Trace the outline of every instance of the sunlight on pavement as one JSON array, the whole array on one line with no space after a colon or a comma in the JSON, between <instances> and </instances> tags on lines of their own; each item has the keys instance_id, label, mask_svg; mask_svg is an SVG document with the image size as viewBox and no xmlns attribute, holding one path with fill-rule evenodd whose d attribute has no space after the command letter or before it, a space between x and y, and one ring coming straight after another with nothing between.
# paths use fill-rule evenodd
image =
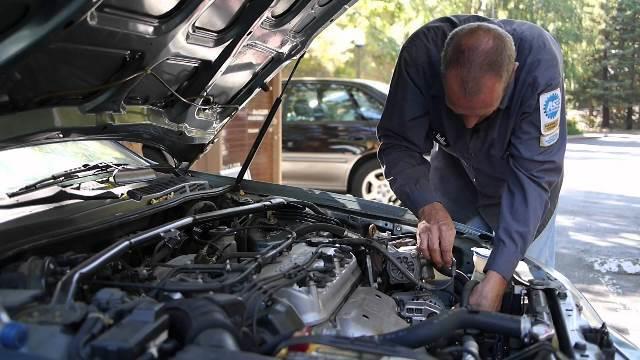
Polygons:
<instances>
[{"instance_id":1,"label":"sunlight on pavement","mask_svg":"<svg viewBox=\"0 0 640 360\"><path fill-rule=\"evenodd\" d=\"M617 330L635 343L640 345L640 255L640 135L625 135L610 134L606 137L573 139L568 143L565 161L565 178L558 207L557 224L557 267L583 293L609 326Z\"/></svg>"}]
</instances>

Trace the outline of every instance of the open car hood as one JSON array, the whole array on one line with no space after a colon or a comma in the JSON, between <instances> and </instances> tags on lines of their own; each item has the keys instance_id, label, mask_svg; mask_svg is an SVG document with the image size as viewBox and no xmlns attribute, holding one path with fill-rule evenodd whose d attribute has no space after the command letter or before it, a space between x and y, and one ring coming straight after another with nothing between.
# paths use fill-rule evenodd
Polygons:
<instances>
[{"instance_id":1,"label":"open car hood","mask_svg":"<svg viewBox=\"0 0 640 360\"><path fill-rule=\"evenodd\" d=\"M0 149L78 138L94 138L134 141L162 148L181 162L194 162L240 108L289 62L302 54L312 39L356 0L75 0L11 0L0 2L0 102Z\"/></svg>"}]
</instances>

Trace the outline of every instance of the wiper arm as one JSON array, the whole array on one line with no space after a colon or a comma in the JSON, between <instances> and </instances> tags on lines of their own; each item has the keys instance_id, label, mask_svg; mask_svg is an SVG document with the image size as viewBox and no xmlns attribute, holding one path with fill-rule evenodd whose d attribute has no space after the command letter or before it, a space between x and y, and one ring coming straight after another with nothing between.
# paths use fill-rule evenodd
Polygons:
<instances>
[{"instance_id":1,"label":"wiper arm","mask_svg":"<svg viewBox=\"0 0 640 360\"><path fill-rule=\"evenodd\" d=\"M10 209L14 208L38 205L44 205L71 200L99 200L120 199L119 195L109 190L100 192L68 189L57 186L53 186L49 188L41 190L42 193L26 195L18 198L0 200L0 209Z\"/></svg>"},{"instance_id":2,"label":"wiper arm","mask_svg":"<svg viewBox=\"0 0 640 360\"><path fill-rule=\"evenodd\" d=\"M120 163L98 162L100 163L89 164L85 164L79 167L74 168L62 171L24 186L16 191L6 194L9 198L18 195L44 187L53 185L76 178L79 178L78 174L90 171L93 171L93 174L112 170L114 171L129 164L124 163Z\"/></svg>"}]
</instances>

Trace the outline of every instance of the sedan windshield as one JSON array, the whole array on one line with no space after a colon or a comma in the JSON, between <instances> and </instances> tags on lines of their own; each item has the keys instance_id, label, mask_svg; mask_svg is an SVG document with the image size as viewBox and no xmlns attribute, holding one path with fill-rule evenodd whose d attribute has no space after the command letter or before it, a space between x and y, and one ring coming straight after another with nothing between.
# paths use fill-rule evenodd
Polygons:
<instances>
[{"instance_id":1,"label":"sedan windshield","mask_svg":"<svg viewBox=\"0 0 640 360\"><path fill-rule=\"evenodd\" d=\"M145 166L149 164L122 145L113 141L102 140L98 141L73 141L33 146L0 151L0 195L15 191L23 186L47 177L55 173L87 164L92 164L100 162L128 164L132 166Z\"/></svg>"}]
</instances>

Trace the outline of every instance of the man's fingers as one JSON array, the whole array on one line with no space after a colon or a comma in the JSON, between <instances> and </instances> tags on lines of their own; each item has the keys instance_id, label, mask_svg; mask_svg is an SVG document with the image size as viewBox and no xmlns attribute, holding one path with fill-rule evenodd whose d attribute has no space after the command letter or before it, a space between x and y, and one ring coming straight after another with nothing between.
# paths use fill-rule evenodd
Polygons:
<instances>
[{"instance_id":1,"label":"man's fingers","mask_svg":"<svg viewBox=\"0 0 640 360\"><path fill-rule=\"evenodd\" d=\"M442 260L440 246L441 239L440 238L440 234L437 226L431 226L429 230L429 238L428 247L430 256L433 263L438 267L442 266L443 261Z\"/></svg>"},{"instance_id":2,"label":"man's fingers","mask_svg":"<svg viewBox=\"0 0 640 360\"><path fill-rule=\"evenodd\" d=\"M418 250L424 258L433 262L436 267L451 266L452 252L453 243L455 235L455 231L452 225L447 223L430 224L422 220L418 225L417 234Z\"/></svg>"},{"instance_id":3,"label":"man's fingers","mask_svg":"<svg viewBox=\"0 0 640 360\"><path fill-rule=\"evenodd\" d=\"M429 236L428 234L429 228L427 224L423 222L418 224L417 235L417 240L418 250L425 259L430 260L429 252L428 248Z\"/></svg>"},{"instance_id":4,"label":"man's fingers","mask_svg":"<svg viewBox=\"0 0 640 360\"><path fill-rule=\"evenodd\" d=\"M446 247L441 248L441 255L445 266L449 268L452 264L452 249L448 247L444 246Z\"/></svg>"},{"instance_id":5,"label":"man's fingers","mask_svg":"<svg viewBox=\"0 0 640 360\"><path fill-rule=\"evenodd\" d=\"M429 235L425 234L424 241L421 251L421 252L423 256L426 260L431 261L432 259L431 254L430 256L429 244L430 238L429 240Z\"/></svg>"},{"instance_id":6,"label":"man's fingers","mask_svg":"<svg viewBox=\"0 0 640 360\"><path fill-rule=\"evenodd\" d=\"M452 258L452 249L455 236L455 228L449 214L442 204L435 202L425 206L419 210L419 216L421 220L418 225L419 249L425 258L430 259L438 268L444 265L451 266Z\"/></svg>"},{"instance_id":7,"label":"man's fingers","mask_svg":"<svg viewBox=\"0 0 640 360\"><path fill-rule=\"evenodd\" d=\"M441 244L441 252L444 263L447 267L451 267L452 263L452 256L453 258L452 250L455 237L455 230L452 231L451 227L447 225L444 225L444 229L440 229L441 239L442 239Z\"/></svg>"}]
</instances>

